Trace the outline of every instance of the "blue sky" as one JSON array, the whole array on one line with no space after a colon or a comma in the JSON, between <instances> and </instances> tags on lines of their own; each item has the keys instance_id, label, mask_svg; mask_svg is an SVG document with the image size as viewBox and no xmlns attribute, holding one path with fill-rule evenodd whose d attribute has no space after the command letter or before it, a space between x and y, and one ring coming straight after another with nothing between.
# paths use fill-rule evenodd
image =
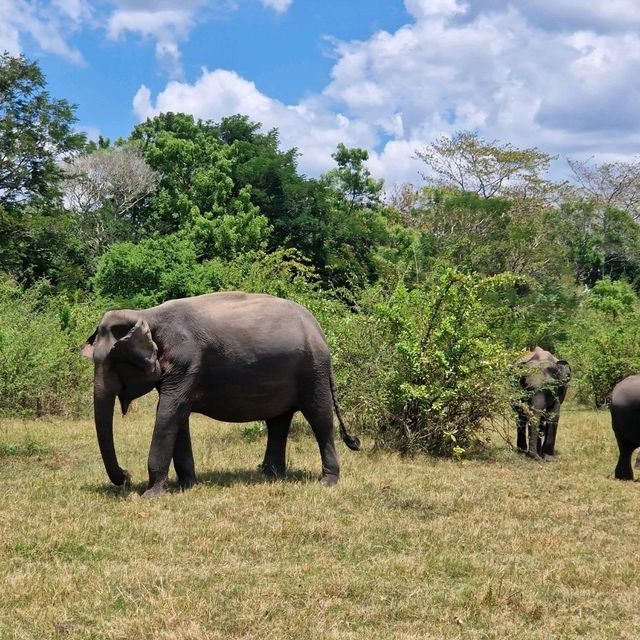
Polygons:
<instances>
[{"instance_id":1,"label":"blue sky","mask_svg":"<svg viewBox=\"0 0 640 640\"><path fill-rule=\"evenodd\" d=\"M184 111L215 120L238 111L280 131L283 147L295 146L301 151L300 169L313 176L332 167L331 154L338 142L369 149L371 171L391 184L407 181L419 184L421 166L412 153L440 136L471 129L484 137L558 154L555 171L561 173L567 157L603 161L633 159L640 150L640 14L636 0L521 0L515 4L497 0L161 0L0 0L0 48L37 60L46 74L51 94L78 104L79 125L92 136L125 137L137 122L164 110Z\"/></svg>"}]
</instances>

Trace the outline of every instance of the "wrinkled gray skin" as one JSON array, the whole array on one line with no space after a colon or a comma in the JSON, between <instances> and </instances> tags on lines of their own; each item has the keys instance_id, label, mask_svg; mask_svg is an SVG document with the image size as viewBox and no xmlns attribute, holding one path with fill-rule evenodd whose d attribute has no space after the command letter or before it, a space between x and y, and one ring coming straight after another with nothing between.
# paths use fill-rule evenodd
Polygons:
<instances>
[{"instance_id":1,"label":"wrinkled gray skin","mask_svg":"<svg viewBox=\"0 0 640 640\"><path fill-rule=\"evenodd\" d=\"M567 361L559 359L548 351L535 346L535 350L518 359L519 383L524 392L521 402L513 406L518 416L517 437L517 448L535 459L552 459L554 455L556 437L561 405L565 398L571 375L571 369Z\"/></svg>"},{"instance_id":2,"label":"wrinkled gray skin","mask_svg":"<svg viewBox=\"0 0 640 640\"><path fill-rule=\"evenodd\" d=\"M610 407L612 426L619 447L619 459L615 471L615 478L623 480L633 480L633 472L631 462L632 454L640 445L640 375L632 375L623 380L613 389ZM640 467L640 460L636 459L636 468Z\"/></svg>"},{"instance_id":3,"label":"wrinkled gray skin","mask_svg":"<svg viewBox=\"0 0 640 640\"><path fill-rule=\"evenodd\" d=\"M116 395L125 414L132 400L156 388L159 394L155 424L148 460L149 484L145 496L153 496L165 492L170 463L172 459L180 485L186 489L196 480L189 428L189 414L195 411L220 421L241 422L265 420L267 425L267 445L262 467L265 474L278 475L285 473L286 442L292 417L296 411L301 411L312 427L320 449L323 484L330 486L338 481L340 471L334 445L333 410L338 416L342 438L351 449L359 450L359 440L347 433L339 413L332 374L329 350L323 332L315 319L307 310L293 302L267 295L226 292L174 300L146 310L118 310L105 313L95 333L87 341L81 353L94 361L94 412L99 446L108 476L115 485L129 482L129 475L118 463L113 440L113 412Z\"/></svg>"}]
</instances>

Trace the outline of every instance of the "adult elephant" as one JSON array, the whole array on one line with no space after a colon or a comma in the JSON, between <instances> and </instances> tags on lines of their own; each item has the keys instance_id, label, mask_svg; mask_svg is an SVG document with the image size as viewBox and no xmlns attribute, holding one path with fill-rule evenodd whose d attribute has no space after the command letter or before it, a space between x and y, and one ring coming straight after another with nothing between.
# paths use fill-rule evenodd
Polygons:
<instances>
[{"instance_id":1,"label":"adult elephant","mask_svg":"<svg viewBox=\"0 0 640 640\"><path fill-rule=\"evenodd\" d=\"M624 379L613 388L610 407L612 426L617 441L619 452L619 458L614 474L616 479L627 480L633 480L633 474L631 459L634 450L640 447L640 375L633 375ZM637 467L640 461L636 461Z\"/></svg>"},{"instance_id":2,"label":"adult elephant","mask_svg":"<svg viewBox=\"0 0 640 640\"><path fill-rule=\"evenodd\" d=\"M571 376L571 369L567 361L558 359L554 354L539 347L536 348L518 360L519 384L523 392L522 399L513 405L518 417L517 434L517 448L535 459L552 459L554 455L556 437L561 405L564 401Z\"/></svg>"},{"instance_id":3,"label":"adult elephant","mask_svg":"<svg viewBox=\"0 0 640 640\"><path fill-rule=\"evenodd\" d=\"M353 451L360 448L359 440L347 433L337 403L328 346L321 328L311 313L296 303L268 295L225 292L174 300L146 310L118 310L106 312L96 330L88 339L81 353L94 361L94 413L99 446L108 476L114 484L121 485L129 481L129 475L118 463L113 440L113 412L116 395L125 414L132 400L156 388L159 394L155 424L148 460L149 484L145 496L159 495L165 491L172 457L180 485L186 489L196 481L189 427L190 412L197 412L218 420L232 422L267 421L267 444L262 467L265 474L284 474L286 441L294 412L301 411L310 424L317 440L322 462L322 483L328 486L337 483L340 472L334 444L333 410L338 417L342 439Z\"/></svg>"}]
</instances>

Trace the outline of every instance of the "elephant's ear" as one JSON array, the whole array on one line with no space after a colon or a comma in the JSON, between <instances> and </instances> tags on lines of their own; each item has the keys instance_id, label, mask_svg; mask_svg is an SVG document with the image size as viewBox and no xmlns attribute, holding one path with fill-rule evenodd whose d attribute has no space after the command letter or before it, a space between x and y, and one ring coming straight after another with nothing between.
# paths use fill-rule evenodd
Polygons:
<instances>
[{"instance_id":1,"label":"elephant's ear","mask_svg":"<svg viewBox=\"0 0 640 640\"><path fill-rule=\"evenodd\" d=\"M571 379L572 375L572 370L570 364L565 360L558 360L556 364L559 366L561 371L563 375L563 381L567 382Z\"/></svg>"},{"instance_id":2,"label":"elephant's ear","mask_svg":"<svg viewBox=\"0 0 640 640\"><path fill-rule=\"evenodd\" d=\"M153 340L149 326L141 317L127 334L123 337L115 342L111 350L111 354L114 359L126 362L142 370L145 374L150 375L154 373L160 374L160 365L157 358L158 347Z\"/></svg>"},{"instance_id":3,"label":"elephant's ear","mask_svg":"<svg viewBox=\"0 0 640 640\"><path fill-rule=\"evenodd\" d=\"M94 348L94 343L99 329L96 329L93 334L89 337L81 350L80 354L84 357L93 360Z\"/></svg>"}]
</instances>

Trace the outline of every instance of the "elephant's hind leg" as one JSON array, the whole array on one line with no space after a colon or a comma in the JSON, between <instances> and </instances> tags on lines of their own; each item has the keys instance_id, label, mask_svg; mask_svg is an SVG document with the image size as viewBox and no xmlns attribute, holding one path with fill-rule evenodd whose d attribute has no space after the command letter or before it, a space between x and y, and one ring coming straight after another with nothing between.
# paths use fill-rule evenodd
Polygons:
<instances>
[{"instance_id":1,"label":"elephant's hind leg","mask_svg":"<svg viewBox=\"0 0 640 640\"><path fill-rule=\"evenodd\" d=\"M316 401L306 408L302 409L303 414L311 426L319 446L322 464L322 473L321 482L326 486L333 486L339 481L340 470L334 442L333 407L329 387L325 398L323 393L321 402Z\"/></svg>"},{"instance_id":2,"label":"elephant's hind leg","mask_svg":"<svg viewBox=\"0 0 640 640\"><path fill-rule=\"evenodd\" d=\"M195 467L191 441L188 418L180 428L177 435L173 455L173 462L179 484L182 489L187 489L194 485L196 481Z\"/></svg>"},{"instance_id":3,"label":"elephant's hind leg","mask_svg":"<svg viewBox=\"0 0 640 640\"><path fill-rule=\"evenodd\" d=\"M286 444L289 431L294 412L292 411L280 416L266 420L267 430L267 444L262 467L262 471L267 475L276 477L284 475L286 470Z\"/></svg>"},{"instance_id":4,"label":"elephant's hind leg","mask_svg":"<svg viewBox=\"0 0 640 640\"><path fill-rule=\"evenodd\" d=\"M633 452L639 446L621 436L616 431L615 435L618 443L619 453L619 459L614 474L616 479L625 480L633 480L633 471L631 463L631 459Z\"/></svg>"}]
</instances>

